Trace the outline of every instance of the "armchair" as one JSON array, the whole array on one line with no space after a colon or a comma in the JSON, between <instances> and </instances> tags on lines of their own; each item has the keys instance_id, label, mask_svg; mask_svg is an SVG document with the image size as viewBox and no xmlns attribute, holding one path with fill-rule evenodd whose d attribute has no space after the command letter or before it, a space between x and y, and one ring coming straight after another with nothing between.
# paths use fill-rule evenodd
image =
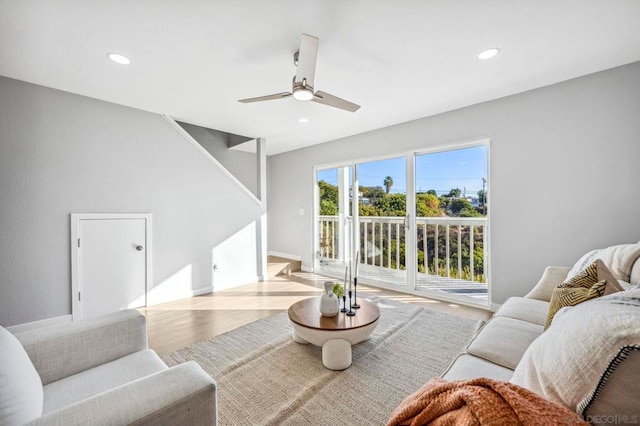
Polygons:
<instances>
[{"instance_id":1,"label":"armchair","mask_svg":"<svg viewBox=\"0 0 640 426\"><path fill-rule=\"evenodd\" d=\"M0 424L59 425L90 424L216 424L216 383L196 362L190 362L168 368L153 350L148 350L145 317L135 310L127 310L92 319L13 334L0 327L0 416Z\"/></svg>"}]
</instances>

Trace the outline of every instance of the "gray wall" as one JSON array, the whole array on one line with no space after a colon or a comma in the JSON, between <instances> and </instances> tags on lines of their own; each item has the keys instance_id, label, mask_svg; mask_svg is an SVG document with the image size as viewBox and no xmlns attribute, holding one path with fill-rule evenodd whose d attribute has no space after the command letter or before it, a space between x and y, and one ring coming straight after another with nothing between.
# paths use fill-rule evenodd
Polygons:
<instances>
[{"instance_id":1,"label":"gray wall","mask_svg":"<svg viewBox=\"0 0 640 426\"><path fill-rule=\"evenodd\" d=\"M153 270L154 286L183 286L186 278L191 289L207 289L212 283L211 260L213 251L243 229L248 229L261 215L261 208L158 115L0 77L0 324L6 326L70 314L70 213L100 213L151 212L153 216ZM162 288L163 295L171 294L171 289ZM257 275L255 269L243 274Z\"/></svg>"},{"instance_id":2,"label":"gray wall","mask_svg":"<svg viewBox=\"0 0 640 426\"><path fill-rule=\"evenodd\" d=\"M322 164L400 153L487 136L491 138L490 153L490 233L493 303L502 303L508 296L525 294L535 283L546 265L571 265L585 252L591 249L640 240L640 62L505 98L307 148L270 157L269 216L269 250L302 256L304 266L312 265L312 166ZM306 216L298 215L298 208L306 208Z\"/></svg>"},{"instance_id":3,"label":"gray wall","mask_svg":"<svg viewBox=\"0 0 640 426\"><path fill-rule=\"evenodd\" d=\"M227 140L228 134L223 132L194 125L187 123L180 122L179 124L214 157L248 189L257 197L257 155L252 153L245 152L232 149L228 149ZM249 141L248 144L255 144L255 141Z\"/></svg>"}]
</instances>

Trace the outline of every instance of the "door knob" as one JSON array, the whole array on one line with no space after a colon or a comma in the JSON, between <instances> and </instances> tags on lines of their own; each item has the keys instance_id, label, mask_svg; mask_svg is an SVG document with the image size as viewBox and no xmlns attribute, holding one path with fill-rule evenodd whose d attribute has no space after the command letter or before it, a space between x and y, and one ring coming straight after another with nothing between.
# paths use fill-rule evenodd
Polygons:
<instances>
[{"instance_id":1,"label":"door knob","mask_svg":"<svg viewBox=\"0 0 640 426\"><path fill-rule=\"evenodd\" d=\"M137 251L141 251L143 250L143 246L139 245L137 245L136 248Z\"/></svg>"}]
</instances>

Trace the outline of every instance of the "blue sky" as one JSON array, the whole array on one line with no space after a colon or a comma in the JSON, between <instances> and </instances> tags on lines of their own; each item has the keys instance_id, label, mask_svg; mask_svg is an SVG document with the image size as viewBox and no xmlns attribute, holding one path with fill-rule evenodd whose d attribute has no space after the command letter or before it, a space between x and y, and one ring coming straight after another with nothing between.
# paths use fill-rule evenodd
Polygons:
<instances>
[{"instance_id":1,"label":"blue sky","mask_svg":"<svg viewBox=\"0 0 640 426\"><path fill-rule=\"evenodd\" d=\"M459 188L468 195L475 195L483 186L482 178L487 178L487 146L481 146L442 152L420 155L416 157L416 190L421 193L434 188L439 195L448 193L452 188ZM406 193L406 170L404 157L358 164L358 179L361 186L382 186L385 176L391 176L394 183L391 189L391 193ZM337 184L337 169L331 169L318 172L318 180L324 180L332 184Z\"/></svg>"}]
</instances>

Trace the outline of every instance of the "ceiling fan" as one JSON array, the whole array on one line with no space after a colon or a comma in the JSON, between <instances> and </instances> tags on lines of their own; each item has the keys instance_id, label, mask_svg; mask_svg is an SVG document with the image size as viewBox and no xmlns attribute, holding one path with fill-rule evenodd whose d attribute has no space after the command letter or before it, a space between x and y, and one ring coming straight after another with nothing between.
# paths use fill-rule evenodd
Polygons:
<instances>
[{"instance_id":1,"label":"ceiling fan","mask_svg":"<svg viewBox=\"0 0 640 426\"><path fill-rule=\"evenodd\" d=\"M314 80L319 40L320 39L306 34L302 34L301 42L299 51L294 54L294 62L297 67L297 72L293 79L292 91L258 97L239 100L242 103L247 103L281 99L292 96L295 99L301 101L310 101L353 112L358 110L361 106L322 91L314 91Z\"/></svg>"}]
</instances>

